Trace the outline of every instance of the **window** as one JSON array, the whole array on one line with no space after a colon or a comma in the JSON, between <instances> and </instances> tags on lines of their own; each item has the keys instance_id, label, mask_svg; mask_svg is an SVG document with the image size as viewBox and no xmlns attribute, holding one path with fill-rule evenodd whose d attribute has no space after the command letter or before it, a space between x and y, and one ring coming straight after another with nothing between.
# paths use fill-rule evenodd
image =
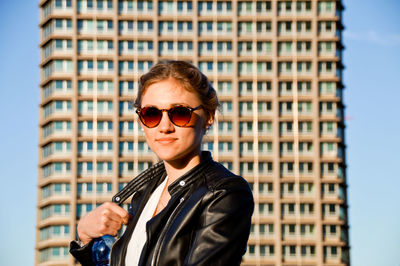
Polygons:
<instances>
[{"instance_id":1,"label":"window","mask_svg":"<svg viewBox=\"0 0 400 266\"><path fill-rule=\"evenodd\" d=\"M251 245L247 246L249 247L249 254L251 255L255 255L255 245Z\"/></svg>"},{"instance_id":2,"label":"window","mask_svg":"<svg viewBox=\"0 0 400 266\"><path fill-rule=\"evenodd\" d=\"M272 162L260 162L258 165L259 173L262 174L271 173L272 171Z\"/></svg>"},{"instance_id":3,"label":"window","mask_svg":"<svg viewBox=\"0 0 400 266\"><path fill-rule=\"evenodd\" d=\"M272 70L272 62L257 62L257 69L258 73L262 74L267 72L271 72Z\"/></svg>"},{"instance_id":4,"label":"window","mask_svg":"<svg viewBox=\"0 0 400 266\"><path fill-rule=\"evenodd\" d=\"M336 246L332 246L331 249L331 254L332 256L336 256L337 254L337 247Z\"/></svg>"},{"instance_id":5,"label":"window","mask_svg":"<svg viewBox=\"0 0 400 266\"><path fill-rule=\"evenodd\" d=\"M256 26L257 30L257 32L270 32L272 28L272 25L270 21L265 21L267 22L257 22Z\"/></svg>"},{"instance_id":6,"label":"window","mask_svg":"<svg viewBox=\"0 0 400 266\"><path fill-rule=\"evenodd\" d=\"M259 190L260 194L265 194L274 192L273 191L273 184L271 183L259 183Z\"/></svg>"},{"instance_id":7,"label":"window","mask_svg":"<svg viewBox=\"0 0 400 266\"><path fill-rule=\"evenodd\" d=\"M62 1L60 0L56 0L55 3L56 8L62 8Z\"/></svg>"},{"instance_id":8,"label":"window","mask_svg":"<svg viewBox=\"0 0 400 266\"><path fill-rule=\"evenodd\" d=\"M259 213L261 214L272 213L273 211L273 204L271 203L259 203Z\"/></svg>"},{"instance_id":9,"label":"window","mask_svg":"<svg viewBox=\"0 0 400 266\"><path fill-rule=\"evenodd\" d=\"M61 19L56 19L55 24L57 29L58 28L62 28L62 24L63 24Z\"/></svg>"},{"instance_id":10,"label":"window","mask_svg":"<svg viewBox=\"0 0 400 266\"><path fill-rule=\"evenodd\" d=\"M291 52L292 50L292 42L285 42L284 45L284 50L287 52Z\"/></svg>"}]
</instances>

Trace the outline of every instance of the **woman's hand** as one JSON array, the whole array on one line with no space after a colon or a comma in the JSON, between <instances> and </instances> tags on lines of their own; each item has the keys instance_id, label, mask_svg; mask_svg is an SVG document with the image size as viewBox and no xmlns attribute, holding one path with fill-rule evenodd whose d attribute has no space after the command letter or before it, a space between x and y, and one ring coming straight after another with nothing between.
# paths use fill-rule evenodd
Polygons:
<instances>
[{"instance_id":1,"label":"woman's hand","mask_svg":"<svg viewBox=\"0 0 400 266\"><path fill-rule=\"evenodd\" d=\"M93 239L107 234L110 235L116 236L118 231L123 224L127 225L130 217L129 213L114 203L106 202L92 211L86 214L79 222L77 228L79 238L83 244L87 244Z\"/></svg>"}]
</instances>

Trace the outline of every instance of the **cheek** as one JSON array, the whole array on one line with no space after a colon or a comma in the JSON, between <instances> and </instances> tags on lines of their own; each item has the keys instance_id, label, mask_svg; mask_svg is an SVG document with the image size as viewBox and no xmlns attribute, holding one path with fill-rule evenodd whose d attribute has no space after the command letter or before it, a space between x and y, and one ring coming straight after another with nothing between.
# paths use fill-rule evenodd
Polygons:
<instances>
[{"instance_id":1,"label":"cheek","mask_svg":"<svg viewBox=\"0 0 400 266\"><path fill-rule=\"evenodd\" d=\"M153 134L151 129L144 127L144 133L146 140L146 142L150 145L152 144L154 136L154 134Z\"/></svg>"},{"instance_id":2,"label":"cheek","mask_svg":"<svg viewBox=\"0 0 400 266\"><path fill-rule=\"evenodd\" d=\"M197 123L192 129L192 130L191 134L193 138L195 141L200 139L201 140L203 138L205 130L204 129L203 123Z\"/></svg>"}]
</instances>

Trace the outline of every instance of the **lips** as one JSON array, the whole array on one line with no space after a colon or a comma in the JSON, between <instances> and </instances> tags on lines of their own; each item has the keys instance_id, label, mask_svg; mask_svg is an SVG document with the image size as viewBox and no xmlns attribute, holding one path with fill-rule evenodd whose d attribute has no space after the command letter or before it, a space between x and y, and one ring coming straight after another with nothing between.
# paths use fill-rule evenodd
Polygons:
<instances>
[{"instance_id":1,"label":"lips","mask_svg":"<svg viewBox=\"0 0 400 266\"><path fill-rule=\"evenodd\" d=\"M168 144L172 143L178 139L176 138L166 137L164 138L160 138L156 139L156 142L162 144Z\"/></svg>"}]
</instances>

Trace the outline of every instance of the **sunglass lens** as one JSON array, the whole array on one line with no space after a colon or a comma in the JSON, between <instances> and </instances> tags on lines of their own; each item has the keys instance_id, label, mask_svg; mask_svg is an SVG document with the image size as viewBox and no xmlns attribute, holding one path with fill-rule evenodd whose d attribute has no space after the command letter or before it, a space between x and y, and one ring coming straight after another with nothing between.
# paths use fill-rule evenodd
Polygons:
<instances>
[{"instance_id":1,"label":"sunglass lens","mask_svg":"<svg viewBox=\"0 0 400 266\"><path fill-rule=\"evenodd\" d=\"M170 110L169 113L170 118L175 125L180 126L185 126L190 121L191 117L191 113L190 109L187 108L182 106L177 106L179 107L175 107Z\"/></svg>"},{"instance_id":2,"label":"sunglass lens","mask_svg":"<svg viewBox=\"0 0 400 266\"><path fill-rule=\"evenodd\" d=\"M141 119L144 125L151 128L157 126L161 120L162 116L162 111L154 107L145 107L147 108L143 108L140 113Z\"/></svg>"}]
</instances>

